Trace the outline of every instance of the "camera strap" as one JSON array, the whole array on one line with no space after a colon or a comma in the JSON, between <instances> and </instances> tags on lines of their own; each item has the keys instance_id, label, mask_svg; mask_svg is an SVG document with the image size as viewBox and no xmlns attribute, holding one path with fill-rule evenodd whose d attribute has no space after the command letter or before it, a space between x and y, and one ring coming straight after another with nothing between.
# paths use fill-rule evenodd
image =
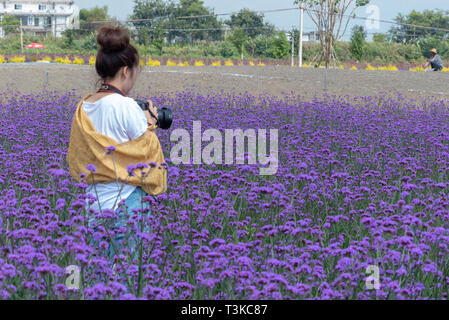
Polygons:
<instances>
[{"instance_id":1,"label":"camera strap","mask_svg":"<svg viewBox=\"0 0 449 320\"><path fill-rule=\"evenodd\" d=\"M107 83L103 83L100 88L97 92L110 92L117 93L121 95L126 97L127 96L123 91L112 85Z\"/></svg>"},{"instance_id":2,"label":"camera strap","mask_svg":"<svg viewBox=\"0 0 449 320\"><path fill-rule=\"evenodd\" d=\"M111 84L107 83L103 83L100 88L97 92L110 92L119 94L125 97L127 97L127 96L123 91L116 87ZM152 111L149 108L147 109L150 114L157 122L158 125L158 117L155 116Z\"/></svg>"}]
</instances>

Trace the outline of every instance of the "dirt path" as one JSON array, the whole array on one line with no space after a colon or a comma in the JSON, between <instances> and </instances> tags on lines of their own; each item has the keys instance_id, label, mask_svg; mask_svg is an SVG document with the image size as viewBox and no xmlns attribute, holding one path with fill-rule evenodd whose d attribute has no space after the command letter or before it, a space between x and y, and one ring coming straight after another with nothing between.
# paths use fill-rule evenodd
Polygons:
<instances>
[{"instance_id":1,"label":"dirt path","mask_svg":"<svg viewBox=\"0 0 449 320\"><path fill-rule=\"evenodd\" d=\"M221 91L234 93L238 93L247 91L256 95L266 93L276 95L293 92L309 99L316 95L320 96L324 93L340 95L373 95L381 91L387 91L394 90L414 99L429 96L435 96L443 98L449 98L449 73L435 72L384 71L348 70L330 70L306 68L301 69L284 66L277 67L273 66L260 67L242 66L232 67L144 67L136 85L131 95L140 94L147 96L162 92L174 92L189 89L203 93L211 91L216 93ZM0 90L16 90L26 94L42 92L46 85L48 72L48 89L63 92L73 89L83 95L94 91L97 77L93 66L79 65L44 64L2 64L0 68Z\"/></svg>"}]
</instances>

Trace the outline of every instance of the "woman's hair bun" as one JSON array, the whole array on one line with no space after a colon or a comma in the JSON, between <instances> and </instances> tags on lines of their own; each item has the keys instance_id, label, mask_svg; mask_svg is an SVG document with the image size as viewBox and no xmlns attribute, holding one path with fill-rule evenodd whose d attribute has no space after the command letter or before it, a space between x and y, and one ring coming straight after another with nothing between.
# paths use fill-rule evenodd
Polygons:
<instances>
[{"instance_id":1,"label":"woman's hair bun","mask_svg":"<svg viewBox=\"0 0 449 320\"><path fill-rule=\"evenodd\" d=\"M110 53L123 51L128 47L130 43L130 39L129 35L126 30L119 26L116 27L112 26L104 26L99 29L97 36L97 41L100 46L100 50L101 50L105 53Z\"/></svg>"}]
</instances>

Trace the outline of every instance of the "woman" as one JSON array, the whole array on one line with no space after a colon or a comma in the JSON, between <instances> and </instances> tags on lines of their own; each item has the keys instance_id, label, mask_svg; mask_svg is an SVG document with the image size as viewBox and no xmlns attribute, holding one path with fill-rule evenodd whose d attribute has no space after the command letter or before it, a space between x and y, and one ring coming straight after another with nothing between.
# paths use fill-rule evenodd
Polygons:
<instances>
[{"instance_id":1,"label":"woman","mask_svg":"<svg viewBox=\"0 0 449 320\"><path fill-rule=\"evenodd\" d=\"M72 126L69 150L67 157L72 177L79 179L79 175L87 167L91 174L85 179L89 184L86 193L93 195L97 200L89 207L98 212L103 212L107 209L116 211L118 215L115 220L114 228L124 227L127 223L124 213L117 205L124 202L129 215L133 214L132 209L140 209L144 207L149 214L149 207L146 203L142 205L142 198L148 195L139 184L141 179L134 179L132 184L122 175L127 165L135 165L139 160L146 159L146 163L156 161L163 162L163 154L157 137L154 132L157 121L157 109L148 101L150 111L143 111L135 101L127 96L136 82L139 71L139 56L137 50L131 45L129 36L125 30L120 27L105 26L100 29L97 36L97 41L100 47L96 59L96 70L103 83L100 90L96 93L85 97L78 106ZM166 175L161 174L161 170L154 169L149 178L146 190L155 190L154 195L166 191ZM114 245L109 248L109 254L114 256L114 248L118 248L118 242L125 235L121 234L115 238ZM90 211L89 220L89 226L98 229L98 221ZM105 155L104 145L112 144ZM131 251L135 250L135 242L131 239ZM136 175L128 169L129 178ZM97 152L100 147L103 153Z\"/></svg>"}]
</instances>

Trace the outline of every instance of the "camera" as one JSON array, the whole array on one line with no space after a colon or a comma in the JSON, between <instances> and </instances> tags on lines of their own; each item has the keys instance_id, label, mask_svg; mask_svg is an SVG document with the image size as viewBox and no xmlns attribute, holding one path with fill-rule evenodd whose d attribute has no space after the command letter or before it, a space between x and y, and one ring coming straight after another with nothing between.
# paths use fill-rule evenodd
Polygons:
<instances>
[{"instance_id":1,"label":"camera","mask_svg":"<svg viewBox=\"0 0 449 320\"><path fill-rule=\"evenodd\" d=\"M171 109L167 108L168 107L164 107L162 108L157 110L158 114L158 116L156 126L162 129L167 130L170 128L173 120L172 113ZM144 111L148 110L151 115L155 118L156 118L149 108L149 104L147 101L135 99L136 102L143 111Z\"/></svg>"}]
</instances>

